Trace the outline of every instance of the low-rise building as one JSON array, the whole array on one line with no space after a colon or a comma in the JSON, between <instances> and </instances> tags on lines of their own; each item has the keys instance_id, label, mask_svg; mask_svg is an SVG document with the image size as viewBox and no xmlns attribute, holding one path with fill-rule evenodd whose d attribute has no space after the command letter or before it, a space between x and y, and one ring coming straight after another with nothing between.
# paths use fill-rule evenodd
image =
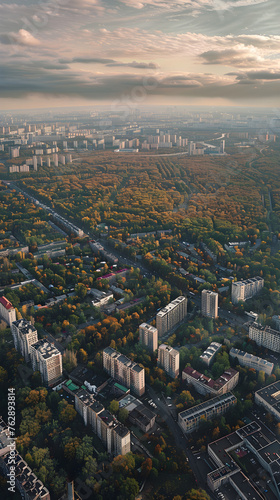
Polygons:
<instances>
[{"instance_id":1,"label":"low-rise building","mask_svg":"<svg viewBox=\"0 0 280 500\"><path fill-rule=\"evenodd\" d=\"M20 351L22 356L24 357L26 362L30 361L30 353L31 345L38 341L38 336L36 328L28 321L24 319L19 319L21 320L14 321L11 326L11 333L12 333L16 350Z\"/></svg>"},{"instance_id":2,"label":"low-rise building","mask_svg":"<svg viewBox=\"0 0 280 500\"><path fill-rule=\"evenodd\" d=\"M140 401L130 394L126 394L119 402L119 407L124 408L128 411L129 415L128 420L134 425L140 428L143 432L147 432L154 426L156 417L155 413L144 405Z\"/></svg>"},{"instance_id":3,"label":"low-rise building","mask_svg":"<svg viewBox=\"0 0 280 500\"><path fill-rule=\"evenodd\" d=\"M163 344L159 346L158 353L158 361L157 363L159 367L163 368L170 377L174 378L178 377L179 373L179 351L165 344Z\"/></svg>"},{"instance_id":4,"label":"low-rise building","mask_svg":"<svg viewBox=\"0 0 280 500\"><path fill-rule=\"evenodd\" d=\"M156 328L151 325L146 323L142 323L139 327L139 342L144 345L150 350L153 352L158 349L158 332L157 328Z\"/></svg>"},{"instance_id":5,"label":"low-rise building","mask_svg":"<svg viewBox=\"0 0 280 500\"><path fill-rule=\"evenodd\" d=\"M109 292L106 293L106 292L96 289L91 289L89 293L94 297L94 300L92 302L93 306L99 308L107 304L110 300L113 301L114 299L113 293Z\"/></svg>"},{"instance_id":6,"label":"low-rise building","mask_svg":"<svg viewBox=\"0 0 280 500\"><path fill-rule=\"evenodd\" d=\"M264 326L255 322L249 326L249 337L257 343L257 344L267 348L270 350L280 353L280 332L277 330L275 330L268 326Z\"/></svg>"},{"instance_id":7,"label":"low-rise building","mask_svg":"<svg viewBox=\"0 0 280 500\"><path fill-rule=\"evenodd\" d=\"M246 500L250 499L261 500L273 498L280 498L280 442L278 441L261 426L264 424L253 421L232 433L208 445L208 455L218 468L207 475L207 483L212 492L229 482L242 500ZM273 486L273 496L268 491L268 482L261 492L257 490L252 481L254 474L250 478L240 471L240 467L235 460L235 456L241 459L250 451L254 456L261 468L256 465L256 470L267 471L271 478Z\"/></svg>"},{"instance_id":8,"label":"low-rise building","mask_svg":"<svg viewBox=\"0 0 280 500\"><path fill-rule=\"evenodd\" d=\"M210 395L216 396L227 393L235 388L238 383L239 377L239 372L232 368L228 368L217 380L213 380L213 379L202 374L191 367L186 366L182 373L182 380L189 384L193 386L197 392L203 395L212 394Z\"/></svg>"},{"instance_id":9,"label":"low-rise building","mask_svg":"<svg viewBox=\"0 0 280 500\"><path fill-rule=\"evenodd\" d=\"M255 392L255 403L262 406L270 413L280 422L280 381L276 382L271 384Z\"/></svg>"},{"instance_id":10,"label":"low-rise building","mask_svg":"<svg viewBox=\"0 0 280 500\"><path fill-rule=\"evenodd\" d=\"M45 384L49 386L57 383L62 376L62 355L54 345L45 339L40 339L35 343L31 345L30 351L30 355L33 371L40 371L42 379Z\"/></svg>"},{"instance_id":11,"label":"low-rise building","mask_svg":"<svg viewBox=\"0 0 280 500\"><path fill-rule=\"evenodd\" d=\"M223 345L216 342L212 342L206 350L201 354L200 359L200 360L208 366L213 362L214 358L219 351L221 350L222 346Z\"/></svg>"},{"instance_id":12,"label":"low-rise building","mask_svg":"<svg viewBox=\"0 0 280 500\"><path fill-rule=\"evenodd\" d=\"M273 372L274 364L264 359L235 348L231 348L229 355L233 358L237 358L241 366L247 366L256 370L257 371L263 371L269 375Z\"/></svg>"},{"instance_id":13,"label":"low-rise building","mask_svg":"<svg viewBox=\"0 0 280 500\"><path fill-rule=\"evenodd\" d=\"M7 322L10 327L15 320L16 322L16 314L15 309L10 301L3 296L1 297L0 298L0 316Z\"/></svg>"},{"instance_id":14,"label":"low-rise building","mask_svg":"<svg viewBox=\"0 0 280 500\"><path fill-rule=\"evenodd\" d=\"M225 413L233 406L237 403L237 399L231 392L227 392L208 401L202 403L192 408L183 411L178 414L178 423L183 431L183 432L187 434L199 428L202 421L207 421Z\"/></svg>"}]
</instances>

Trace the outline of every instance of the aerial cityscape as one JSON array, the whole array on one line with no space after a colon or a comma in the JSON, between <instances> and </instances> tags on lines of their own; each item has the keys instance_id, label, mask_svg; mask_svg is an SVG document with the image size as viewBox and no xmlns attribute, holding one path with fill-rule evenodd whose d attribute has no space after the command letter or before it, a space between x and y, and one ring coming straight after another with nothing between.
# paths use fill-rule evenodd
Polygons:
<instances>
[{"instance_id":1,"label":"aerial cityscape","mask_svg":"<svg viewBox=\"0 0 280 500\"><path fill-rule=\"evenodd\" d=\"M12 4L0 2L0 467L0 500L280 500L280 128L279 95L280 67L279 4L274 0L52 0L36 4L31 0L17 0Z\"/></svg>"}]
</instances>

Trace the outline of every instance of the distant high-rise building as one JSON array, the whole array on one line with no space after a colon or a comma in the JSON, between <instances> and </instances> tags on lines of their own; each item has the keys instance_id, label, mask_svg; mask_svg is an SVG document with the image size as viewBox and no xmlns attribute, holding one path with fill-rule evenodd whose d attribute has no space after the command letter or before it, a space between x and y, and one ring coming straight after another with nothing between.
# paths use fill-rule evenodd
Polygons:
<instances>
[{"instance_id":1,"label":"distant high-rise building","mask_svg":"<svg viewBox=\"0 0 280 500\"><path fill-rule=\"evenodd\" d=\"M214 319L218 317L218 294L212 291L208 290L203 290L201 294L201 303L202 315L208 317L212 318Z\"/></svg>"},{"instance_id":2,"label":"distant high-rise building","mask_svg":"<svg viewBox=\"0 0 280 500\"><path fill-rule=\"evenodd\" d=\"M163 344L159 346L158 353L158 366L162 367L167 373L170 377L174 378L178 377L179 373L179 351L178 351L167 345Z\"/></svg>"},{"instance_id":3,"label":"distant high-rise building","mask_svg":"<svg viewBox=\"0 0 280 500\"><path fill-rule=\"evenodd\" d=\"M157 328L154 327L146 323L142 323L139 327L139 340L141 344L143 344L148 347L148 349L154 352L158 347L158 333Z\"/></svg>"},{"instance_id":4,"label":"distant high-rise building","mask_svg":"<svg viewBox=\"0 0 280 500\"><path fill-rule=\"evenodd\" d=\"M35 156L33 156L33 167L34 171L37 171L37 157Z\"/></svg>"},{"instance_id":5,"label":"distant high-rise building","mask_svg":"<svg viewBox=\"0 0 280 500\"><path fill-rule=\"evenodd\" d=\"M62 356L60 352L54 345L45 339L40 339L35 343L31 345L30 350L30 355L32 366L34 371L40 371L42 378L43 382L49 386L54 384L61 378L62 374Z\"/></svg>"},{"instance_id":6,"label":"distant high-rise building","mask_svg":"<svg viewBox=\"0 0 280 500\"><path fill-rule=\"evenodd\" d=\"M36 343L38 340L38 336L36 328L29 322L24 319L19 319L21 320L14 321L11 326L11 331L13 336L15 348L19 351L24 358L26 362L30 361L30 355L31 345Z\"/></svg>"},{"instance_id":7,"label":"distant high-rise building","mask_svg":"<svg viewBox=\"0 0 280 500\"><path fill-rule=\"evenodd\" d=\"M169 331L187 316L187 300L185 296L180 296L174 300L165 307L158 312L156 316L156 326L158 330L159 339L160 338Z\"/></svg>"},{"instance_id":8,"label":"distant high-rise building","mask_svg":"<svg viewBox=\"0 0 280 500\"><path fill-rule=\"evenodd\" d=\"M0 316L11 326L14 321L16 321L16 314L15 309L10 301L8 300L3 296L1 297L0 298Z\"/></svg>"},{"instance_id":9,"label":"distant high-rise building","mask_svg":"<svg viewBox=\"0 0 280 500\"><path fill-rule=\"evenodd\" d=\"M65 160L65 156L63 155L59 155L59 162L64 165L65 165L66 161Z\"/></svg>"},{"instance_id":10,"label":"distant high-rise building","mask_svg":"<svg viewBox=\"0 0 280 500\"><path fill-rule=\"evenodd\" d=\"M108 347L103 350L103 366L105 371L112 377L122 384L126 387L130 389L140 396L145 393L145 373L144 368L141 367L136 363L132 361L128 358L110 347Z\"/></svg>"},{"instance_id":11,"label":"distant high-rise building","mask_svg":"<svg viewBox=\"0 0 280 500\"><path fill-rule=\"evenodd\" d=\"M68 163L72 163L72 154L67 154L66 157L66 162Z\"/></svg>"},{"instance_id":12,"label":"distant high-rise building","mask_svg":"<svg viewBox=\"0 0 280 500\"><path fill-rule=\"evenodd\" d=\"M232 283L232 303L237 305L239 301L245 301L260 292L264 285L264 280L260 277L255 277L246 280Z\"/></svg>"},{"instance_id":13,"label":"distant high-rise building","mask_svg":"<svg viewBox=\"0 0 280 500\"><path fill-rule=\"evenodd\" d=\"M220 145L220 153L223 154L225 153L225 140L221 140Z\"/></svg>"},{"instance_id":14,"label":"distant high-rise building","mask_svg":"<svg viewBox=\"0 0 280 500\"><path fill-rule=\"evenodd\" d=\"M47 157L46 159L46 163L47 167L50 167L51 164L50 157Z\"/></svg>"},{"instance_id":15,"label":"distant high-rise building","mask_svg":"<svg viewBox=\"0 0 280 500\"><path fill-rule=\"evenodd\" d=\"M11 158L15 158L20 156L20 147L11 147L10 152L10 154Z\"/></svg>"},{"instance_id":16,"label":"distant high-rise building","mask_svg":"<svg viewBox=\"0 0 280 500\"><path fill-rule=\"evenodd\" d=\"M67 146L67 141L63 141L63 149L67 149L68 145Z\"/></svg>"},{"instance_id":17,"label":"distant high-rise building","mask_svg":"<svg viewBox=\"0 0 280 500\"><path fill-rule=\"evenodd\" d=\"M58 167L58 155L56 154L53 155L53 160L55 167Z\"/></svg>"}]
</instances>

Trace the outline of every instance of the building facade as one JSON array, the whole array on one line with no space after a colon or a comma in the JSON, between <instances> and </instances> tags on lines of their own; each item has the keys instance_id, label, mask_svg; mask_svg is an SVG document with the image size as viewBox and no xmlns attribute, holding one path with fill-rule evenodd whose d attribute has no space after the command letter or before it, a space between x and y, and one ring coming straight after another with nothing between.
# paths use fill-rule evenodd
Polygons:
<instances>
[{"instance_id":1,"label":"building facade","mask_svg":"<svg viewBox=\"0 0 280 500\"><path fill-rule=\"evenodd\" d=\"M156 325L158 333L160 339L164 334L168 332L175 326L185 318L187 314L187 299L183 296L179 296L165 307L158 312L156 316Z\"/></svg>"},{"instance_id":2,"label":"building facade","mask_svg":"<svg viewBox=\"0 0 280 500\"><path fill-rule=\"evenodd\" d=\"M158 353L158 361L157 363L159 367L163 368L170 377L174 378L178 377L179 373L179 351L176 350L169 346L165 344L163 344L159 346Z\"/></svg>"},{"instance_id":3,"label":"building facade","mask_svg":"<svg viewBox=\"0 0 280 500\"><path fill-rule=\"evenodd\" d=\"M30 353L31 345L38 341L38 336L37 331L31 323L24 319L19 319L21 320L14 321L11 326L11 330L13 337L16 350L20 351L26 362L30 361Z\"/></svg>"},{"instance_id":4,"label":"building facade","mask_svg":"<svg viewBox=\"0 0 280 500\"><path fill-rule=\"evenodd\" d=\"M235 388L238 383L239 379L239 372L232 368L228 368L216 381L202 374L191 367L186 367L182 373L182 380L189 384L193 386L197 392L203 395L212 394L210 395L216 396L227 393L229 391Z\"/></svg>"},{"instance_id":5,"label":"building facade","mask_svg":"<svg viewBox=\"0 0 280 500\"><path fill-rule=\"evenodd\" d=\"M274 364L264 359L245 352L241 350L235 348L231 348L229 355L233 358L237 358L241 366L247 366L256 370L257 371L263 371L269 375L273 372Z\"/></svg>"},{"instance_id":6,"label":"building facade","mask_svg":"<svg viewBox=\"0 0 280 500\"><path fill-rule=\"evenodd\" d=\"M218 294L209 290L203 290L201 294L201 307L202 315L208 317L212 318L214 319L218 317Z\"/></svg>"},{"instance_id":7,"label":"building facade","mask_svg":"<svg viewBox=\"0 0 280 500\"><path fill-rule=\"evenodd\" d=\"M153 352L157 350L158 346L158 329L146 323L142 323L139 327L139 342L144 345L151 351Z\"/></svg>"},{"instance_id":8,"label":"building facade","mask_svg":"<svg viewBox=\"0 0 280 500\"><path fill-rule=\"evenodd\" d=\"M252 297L261 291L264 285L264 280L260 277L256 277L242 281L232 283L232 304L238 304L239 301L245 301Z\"/></svg>"},{"instance_id":9,"label":"building facade","mask_svg":"<svg viewBox=\"0 0 280 500\"><path fill-rule=\"evenodd\" d=\"M187 434L199 428L202 421L207 421L225 413L233 406L237 403L237 399L231 392L227 392L208 401L202 403L192 408L185 410L178 414L178 423L181 428L183 432Z\"/></svg>"},{"instance_id":10,"label":"building facade","mask_svg":"<svg viewBox=\"0 0 280 500\"><path fill-rule=\"evenodd\" d=\"M131 389L133 391L139 396L143 395L145 392L145 373L144 368L141 367L136 363L132 361L128 358L110 347L103 350L103 365L104 369L111 377L115 379L126 387Z\"/></svg>"},{"instance_id":11,"label":"building facade","mask_svg":"<svg viewBox=\"0 0 280 500\"><path fill-rule=\"evenodd\" d=\"M31 345L30 351L30 355L33 371L40 371L42 378L43 382L47 385L52 385L56 383L61 378L62 374L62 355L55 346L45 339L39 339L35 344Z\"/></svg>"},{"instance_id":12,"label":"building facade","mask_svg":"<svg viewBox=\"0 0 280 500\"><path fill-rule=\"evenodd\" d=\"M7 322L10 327L15 320L16 322L16 314L15 309L10 301L8 300L3 296L1 297L0 298L0 316Z\"/></svg>"},{"instance_id":13,"label":"building facade","mask_svg":"<svg viewBox=\"0 0 280 500\"><path fill-rule=\"evenodd\" d=\"M259 345L268 348L268 349L280 353L280 332L271 328L268 326L263 326L255 322L249 326L249 337L253 340Z\"/></svg>"}]
</instances>

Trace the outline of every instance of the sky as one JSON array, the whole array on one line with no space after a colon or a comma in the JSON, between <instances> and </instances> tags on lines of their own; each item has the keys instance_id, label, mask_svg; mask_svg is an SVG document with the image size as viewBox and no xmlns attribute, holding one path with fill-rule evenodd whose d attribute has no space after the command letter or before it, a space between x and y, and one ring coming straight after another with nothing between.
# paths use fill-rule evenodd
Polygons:
<instances>
[{"instance_id":1,"label":"sky","mask_svg":"<svg viewBox=\"0 0 280 500\"><path fill-rule=\"evenodd\" d=\"M280 41L279 26L280 0L10 0L10 3L0 0L0 110L108 104L114 109L132 108L147 104L163 105L252 106L280 108Z\"/></svg>"}]
</instances>

